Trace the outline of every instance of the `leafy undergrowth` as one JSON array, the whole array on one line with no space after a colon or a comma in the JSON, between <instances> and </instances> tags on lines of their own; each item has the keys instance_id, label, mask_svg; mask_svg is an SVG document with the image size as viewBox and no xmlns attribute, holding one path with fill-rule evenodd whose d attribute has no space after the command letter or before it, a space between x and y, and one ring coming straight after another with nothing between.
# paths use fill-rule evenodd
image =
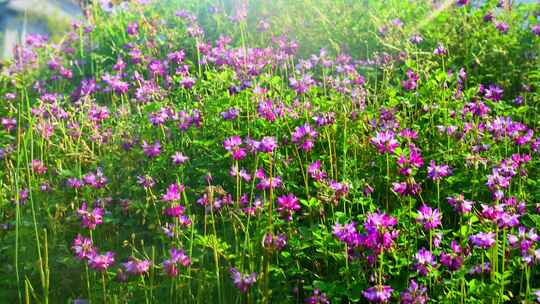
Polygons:
<instances>
[{"instance_id":1,"label":"leafy undergrowth","mask_svg":"<svg viewBox=\"0 0 540 304\"><path fill-rule=\"evenodd\" d=\"M540 249L535 228L540 222L538 107L540 100L540 29L538 4L513 4L508 1L249 1L137 1L114 4L102 0L88 7L85 20L76 22L61 41L49 42L45 36L31 35L15 51L15 60L5 67L0 79L0 298L2 302L49 303L498 303L530 303L538 300Z\"/></svg>"}]
</instances>

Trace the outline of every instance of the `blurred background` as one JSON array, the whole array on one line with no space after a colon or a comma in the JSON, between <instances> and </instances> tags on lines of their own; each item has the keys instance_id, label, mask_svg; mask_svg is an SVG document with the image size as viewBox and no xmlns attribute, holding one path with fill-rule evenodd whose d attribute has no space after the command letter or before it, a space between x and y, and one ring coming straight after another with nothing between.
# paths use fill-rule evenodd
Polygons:
<instances>
[{"instance_id":1,"label":"blurred background","mask_svg":"<svg viewBox=\"0 0 540 304\"><path fill-rule=\"evenodd\" d=\"M30 33L47 34L52 36L61 35L70 24L71 20L81 16L82 12L81 8L82 2L74 0L0 0L0 61L8 59L11 57L12 50L15 44L23 39L26 34Z\"/></svg>"}]
</instances>

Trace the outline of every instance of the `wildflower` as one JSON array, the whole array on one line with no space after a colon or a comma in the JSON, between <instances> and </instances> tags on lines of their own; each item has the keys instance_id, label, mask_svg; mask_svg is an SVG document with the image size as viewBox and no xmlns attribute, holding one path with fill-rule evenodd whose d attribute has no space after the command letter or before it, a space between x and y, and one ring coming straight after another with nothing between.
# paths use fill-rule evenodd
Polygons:
<instances>
[{"instance_id":1,"label":"wildflower","mask_svg":"<svg viewBox=\"0 0 540 304\"><path fill-rule=\"evenodd\" d=\"M363 296L370 302L379 303L386 303L390 300L392 291L394 290L390 286L384 285L376 285L376 286L368 288L368 289L362 292Z\"/></svg>"},{"instance_id":2,"label":"wildflower","mask_svg":"<svg viewBox=\"0 0 540 304\"><path fill-rule=\"evenodd\" d=\"M485 90L485 95L483 96L487 99L497 102L501 100L503 96L503 92L505 91L498 86L493 84L489 86L487 90Z\"/></svg>"},{"instance_id":3,"label":"wildflower","mask_svg":"<svg viewBox=\"0 0 540 304\"><path fill-rule=\"evenodd\" d=\"M232 120L236 119L239 115L240 114L240 110L236 108L231 108L226 111L222 112L221 111L221 115L224 120Z\"/></svg>"},{"instance_id":4,"label":"wildflower","mask_svg":"<svg viewBox=\"0 0 540 304\"><path fill-rule=\"evenodd\" d=\"M437 165L434 160L431 160L428 169L428 178L435 181L439 181L443 179L443 178L452 174L452 171L449 166L444 164L440 165Z\"/></svg>"},{"instance_id":5,"label":"wildflower","mask_svg":"<svg viewBox=\"0 0 540 304\"><path fill-rule=\"evenodd\" d=\"M184 155L180 152L174 152L176 153L171 156L172 162L176 165L180 165L185 163L185 162L189 160L189 157L188 157Z\"/></svg>"},{"instance_id":6,"label":"wildflower","mask_svg":"<svg viewBox=\"0 0 540 304\"><path fill-rule=\"evenodd\" d=\"M90 238L83 237L82 235L78 234L76 238L74 240L71 247L78 259L83 260L88 259L93 256L96 255L97 251L93 246L93 244Z\"/></svg>"},{"instance_id":7,"label":"wildflower","mask_svg":"<svg viewBox=\"0 0 540 304\"><path fill-rule=\"evenodd\" d=\"M308 170L307 168L308 173L311 177L312 178L317 181L320 181L326 178L326 171L325 173L322 169L321 171L321 161L319 160L316 161L308 165Z\"/></svg>"},{"instance_id":8,"label":"wildflower","mask_svg":"<svg viewBox=\"0 0 540 304\"><path fill-rule=\"evenodd\" d=\"M437 47L434 51L433 54L439 56L444 56L448 54L448 52L445 48L443 44L439 43Z\"/></svg>"},{"instance_id":9,"label":"wildflower","mask_svg":"<svg viewBox=\"0 0 540 304\"><path fill-rule=\"evenodd\" d=\"M495 233L491 232L486 233L484 232L480 232L476 234L469 237L469 239L474 246L484 249L487 249L491 247L495 244Z\"/></svg>"},{"instance_id":10,"label":"wildflower","mask_svg":"<svg viewBox=\"0 0 540 304\"><path fill-rule=\"evenodd\" d=\"M223 145L226 150L232 154L233 159L238 160L240 160L244 158L247 154L247 153L245 149L241 147L242 143L242 139L238 136L233 136L223 141Z\"/></svg>"},{"instance_id":11,"label":"wildflower","mask_svg":"<svg viewBox=\"0 0 540 304\"><path fill-rule=\"evenodd\" d=\"M537 36L540 36L540 24L535 24L537 25L533 25L531 29L532 33Z\"/></svg>"},{"instance_id":12,"label":"wildflower","mask_svg":"<svg viewBox=\"0 0 540 304\"><path fill-rule=\"evenodd\" d=\"M104 209L99 207L95 208L90 212L87 209L87 204L83 203L79 209L77 211L78 215L81 217L82 221L81 225L83 228L87 228L91 230L95 229L97 225L101 224L103 221Z\"/></svg>"},{"instance_id":13,"label":"wildflower","mask_svg":"<svg viewBox=\"0 0 540 304\"><path fill-rule=\"evenodd\" d=\"M135 36L139 34L138 33L139 26L137 22L129 22L127 26L127 34L131 36Z\"/></svg>"},{"instance_id":14,"label":"wildflower","mask_svg":"<svg viewBox=\"0 0 540 304\"><path fill-rule=\"evenodd\" d=\"M310 297L306 298L304 302L308 304L330 304L330 302L326 294L321 292L317 287L316 289L314 289Z\"/></svg>"},{"instance_id":15,"label":"wildflower","mask_svg":"<svg viewBox=\"0 0 540 304\"><path fill-rule=\"evenodd\" d=\"M370 141L378 150L381 154L388 153L394 153L394 150L399 146L399 142L395 139L395 134L391 131L387 130L385 131L377 132L375 137L372 137Z\"/></svg>"},{"instance_id":16,"label":"wildflower","mask_svg":"<svg viewBox=\"0 0 540 304\"><path fill-rule=\"evenodd\" d=\"M232 278L235 285L242 293L246 293L249 288L250 287L255 283L257 278L257 274L254 272L250 274L249 275L240 273L237 269L233 267L233 268L230 269L231 278Z\"/></svg>"},{"instance_id":17,"label":"wildflower","mask_svg":"<svg viewBox=\"0 0 540 304\"><path fill-rule=\"evenodd\" d=\"M287 236L283 233L277 234L279 235L275 235L272 233L267 233L263 238L263 247L267 249L272 250L280 251L286 246L287 242Z\"/></svg>"},{"instance_id":18,"label":"wildflower","mask_svg":"<svg viewBox=\"0 0 540 304\"><path fill-rule=\"evenodd\" d=\"M295 130L292 135L292 141L305 151L310 151L314 146L314 141L316 140L318 133L307 123L303 125L295 128Z\"/></svg>"},{"instance_id":19,"label":"wildflower","mask_svg":"<svg viewBox=\"0 0 540 304\"><path fill-rule=\"evenodd\" d=\"M303 94L308 92L311 87L315 84L315 82L310 75L306 74L304 75L303 75L298 79L291 77L289 79L290 86L295 90L298 95Z\"/></svg>"},{"instance_id":20,"label":"wildflower","mask_svg":"<svg viewBox=\"0 0 540 304\"><path fill-rule=\"evenodd\" d=\"M436 262L434 257L431 251L424 249L426 248L421 248L414 256L415 264L415 268L418 272L420 275L425 276L431 271L431 268L436 266Z\"/></svg>"},{"instance_id":21,"label":"wildflower","mask_svg":"<svg viewBox=\"0 0 540 304\"><path fill-rule=\"evenodd\" d=\"M405 90L410 91L416 89L417 85L417 81L419 80L419 76L416 74L415 74L413 70L409 69L407 72L407 75L408 79L403 81L402 80L402 85Z\"/></svg>"},{"instance_id":22,"label":"wildflower","mask_svg":"<svg viewBox=\"0 0 540 304\"><path fill-rule=\"evenodd\" d=\"M263 137L258 146L258 151L266 153L272 153L277 147L277 142L275 138L270 136L265 136L267 137Z\"/></svg>"},{"instance_id":23,"label":"wildflower","mask_svg":"<svg viewBox=\"0 0 540 304\"><path fill-rule=\"evenodd\" d=\"M155 185L155 181L152 177L148 175L143 175L145 176L137 176L137 183L143 187L143 188L148 189L153 188Z\"/></svg>"},{"instance_id":24,"label":"wildflower","mask_svg":"<svg viewBox=\"0 0 540 304\"><path fill-rule=\"evenodd\" d=\"M171 257L163 262L163 264L165 271L169 276L174 277L178 274L178 270L177 265L180 264L185 267L189 266L191 263L191 259L185 254L184 250L179 250L175 248L171 248L169 251Z\"/></svg>"},{"instance_id":25,"label":"wildflower","mask_svg":"<svg viewBox=\"0 0 540 304\"><path fill-rule=\"evenodd\" d=\"M451 245L451 251L448 253L441 253L440 260L441 264L447 266L450 271L454 271L458 270L461 266L463 261L461 256L462 250L461 246L457 244L456 240L452 240Z\"/></svg>"},{"instance_id":26,"label":"wildflower","mask_svg":"<svg viewBox=\"0 0 540 304\"><path fill-rule=\"evenodd\" d=\"M115 261L113 252L107 252L104 254L96 254L90 257L88 261L89 265L89 267L95 270L100 271L104 271L108 269L114 262Z\"/></svg>"},{"instance_id":27,"label":"wildflower","mask_svg":"<svg viewBox=\"0 0 540 304\"><path fill-rule=\"evenodd\" d=\"M419 208L418 213L418 217L417 215L416 221L422 224L425 230L431 230L441 225L441 214L438 209L433 209L426 205L424 205Z\"/></svg>"},{"instance_id":28,"label":"wildflower","mask_svg":"<svg viewBox=\"0 0 540 304\"><path fill-rule=\"evenodd\" d=\"M36 174L41 175L45 174L47 172L47 168L41 160L32 160L31 165L32 169Z\"/></svg>"},{"instance_id":29,"label":"wildflower","mask_svg":"<svg viewBox=\"0 0 540 304\"><path fill-rule=\"evenodd\" d=\"M403 292L402 292L400 297L402 304L426 304L429 299L427 293L427 289L424 285L418 284L415 280L411 280L407 289Z\"/></svg>"},{"instance_id":30,"label":"wildflower","mask_svg":"<svg viewBox=\"0 0 540 304\"><path fill-rule=\"evenodd\" d=\"M507 23L503 22L496 22L495 25L496 29L501 33L503 34L507 34L509 29L509 25Z\"/></svg>"},{"instance_id":31,"label":"wildflower","mask_svg":"<svg viewBox=\"0 0 540 304\"><path fill-rule=\"evenodd\" d=\"M152 158L157 157L161 152L161 145L159 139L157 142L156 140L153 144L149 144L145 141L143 141L142 146L143 151L146 156Z\"/></svg>"},{"instance_id":32,"label":"wildflower","mask_svg":"<svg viewBox=\"0 0 540 304\"><path fill-rule=\"evenodd\" d=\"M277 211L288 221L292 221L292 216L295 212L300 210L301 208L298 200L294 195L289 193L287 196L282 196L277 198L278 206Z\"/></svg>"},{"instance_id":33,"label":"wildflower","mask_svg":"<svg viewBox=\"0 0 540 304\"><path fill-rule=\"evenodd\" d=\"M469 0L457 0L456 4L459 6L466 6L468 4Z\"/></svg>"},{"instance_id":34,"label":"wildflower","mask_svg":"<svg viewBox=\"0 0 540 304\"><path fill-rule=\"evenodd\" d=\"M124 267L129 274L136 275L141 275L146 273L149 269L152 263L148 260L139 260L132 257L130 257L128 261L129 262L123 263Z\"/></svg>"},{"instance_id":35,"label":"wildflower","mask_svg":"<svg viewBox=\"0 0 540 304\"><path fill-rule=\"evenodd\" d=\"M174 183L168 186L165 194L163 195L161 200L166 202L170 202L179 201L181 198L181 194L184 190L184 186L182 184Z\"/></svg>"},{"instance_id":36,"label":"wildflower","mask_svg":"<svg viewBox=\"0 0 540 304\"><path fill-rule=\"evenodd\" d=\"M418 34L416 34L412 35L409 39L409 41L413 44L419 44L423 41L423 37L422 36Z\"/></svg>"},{"instance_id":37,"label":"wildflower","mask_svg":"<svg viewBox=\"0 0 540 304\"><path fill-rule=\"evenodd\" d=\"M447 198L448 203L453 207L455 211L461 214L466 214L470 212L471 212L473 205L474 207L474 203L473 201L465 200L463 194L461 194L456 196Z\"/></svg>"}]
</instances>

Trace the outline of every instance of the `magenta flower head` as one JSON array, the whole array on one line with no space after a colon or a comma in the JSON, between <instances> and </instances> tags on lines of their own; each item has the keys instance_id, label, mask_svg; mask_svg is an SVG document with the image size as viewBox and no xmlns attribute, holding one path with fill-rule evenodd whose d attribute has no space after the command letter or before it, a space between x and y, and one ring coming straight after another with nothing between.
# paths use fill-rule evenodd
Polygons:
<instances>
[{"instance_id":1,"label":"magenta flower head","mask_svg":"<svg viewBox=\"0 0 540 304\"><path fill-rule=\"evenodd\" d=\"M89 258L89 267L95 270L100 271L106 271L114 262L115 261L113 252L107 252L104 254L96 254L93 256Z\"/></svg>"},{"instance_id":2,"label":"magenta flower head","mask_svg":"<svg viewBox=\"0 0 540 304\"><path fill-rule=\"evenodd\" d=\"M249 275L240 273L237 269L233 267L233 268L230 269L231 278L232 278L235 285L242 293L246 293L249 288L250 287L255 283L257 278L257 274L254 272L250 274Z\"/></svg>"},{"instance_id":3,"label":"magenta flower head","mask_svg":"<svg viewBox=\"0 0 540 304\"><path fill-rule=\"evenodd\" d=\"M79 209L77 211L78 215L80 216L82 221L81 224L83 228L87 228L91 230L95 229L97 225L101 224L103 221L104 209L100 208L94 208L90 213L87 209L87 204L83 203Z\"/></svg>"},{"instance_id":4,"label":"magenta flower head","mask_svg":"<svg viewBox=\"0 0 540 304\"><path fill-rule=\"evenodd\" d=\"M241 147L242 143L242 139L238 136L233 136L223 141L223 145L226 150L231 153L232 157L236 160L240 160L244 158L247 154L247 153L245 149Z\"/></svg>"},{"instance_id":5,"label":"magenta flower head","mask_svg":"<svg viewBox=\"0 0 540 304\"><path fill-rule=\"evenodd\" d=\"M481 232L476 234L469 237L470 242L476 247L484 249L487 249L491 247L495 244L495 233L491 232L485 233L486 232Z\"/></svg>"},{"instance_id":6,"label":"magenta flower head","mask_svg":"<svg viewBox=\"0 0 540 304\"><path fill-rule=\"evenodd\" d=\"M540 24L535 24L537 25L532 26L531 30L534 35L539 36L540 36Z\"/></svg>"},{"instance_id":7,"label":"magenta flower head","mask_svg":"<svg viewBox=\"0 0 540 304\"><path fill-rule=\"evenodd\" d=\"M300 210L301 209L298 198L292 194L290 193L286 196L282 196L277 199L278 205L277 211L284 217L286 221L290 221L292 220L292 216L295 212Z\"/></svg>"},{"instance_id":8,"label":"magenta flower head","mask_svg":"<svg viewBox=\"0 0 540 304\"><path fill-rule=\"evenodd\" d=\"M440 165L436 165L435 161L431 160L429 165L428 168L428 178L435 181L439 181L448 176L452 174L452 171L449 166L444 164Z\"/></svg>"},{"instance_id":9,"label":"magenta flower head","mask_svg":"<svg viewBox=\"0 0 540 304\"><path fill-rule=\"evenodd\" d=\"M418 214L416 218L416 221L422 224L424 228L424 229L428 231L436 228L441 225L441 214L438 209L434 209L424 204L418 210Z\"/></svg>"},{"instance_id":10,"label":"magenta flower head","mask_svg":"<svg viewBox=\"0 0 540 304\"><path fill-rule=\"evenodd\" d=\"M142 146L143 151L146 156L152 158L157 157L161 152L161 145L159 141L159 140L151 144L149 144L145 141L143 141Z\"/></svg>"},{"instance_id":11,"label":"magenta flower head","mask_svg":"<svg viewBox=\"0 0 540 304\"><path fill-rule=\"evenodd\" d=\"M317 181L320 181L326 178L327 174L322 170L321 169L321 161L319 160L316 161L308 165L308 170L307 170L310 177Z\"/></svg>"},{"instance_id":12,"label":"magenta flower head","mask_svg":"<svg viewBox=\"0 0 540 304\"><path fill-rule=\"evenodd\" d=\"M172 162L176 165L180 165L183 164L189 160L189 157L185 156L183 153L179 152L175 152L171 157Z\"/></svg>"},{"instance_id":13,"label":"magenta flower head","mask_svg":"<svg viewBox=\"0 0 540 304\"><path fill-rule=\"evenodd\" d=\"M507 23L503 22L496 22L495 25L496 29L501 33L503 34L507 34L509 29L509 25Z\"/></svg>"},{"instance_id":14,"label":"magenta flower head","mask_svg":"<svg viewBox=\"0 0 540 304\"><path fill-rule=\"evenodd\" d=\"M267 153L271 153L278 147L277 142L275 138L270 136L267 136L262 138L258 146L258 151L260 152Z\"/></svg>"},{"instance_id":15,"label":"magenta flower head","mask_svg":"<svg viewBox=\"0 0 540 304\"><path fill-rule=\"evenodd\" d=\"M368 289L362 292L363 296L370 302L375 303L386 303L390 300L393 289L392 287L385 285L376 285L376 286L368 288Z\"/></svg>"},{"instance_id":16,"label":"magenta flower head","mask_svg":"<svg viewBox=\"0 0 540 304\"><path fill-rule=\"evenodd\" d=\"M469 0L457 0L456 2L457 6L464 6L468 4L469 2Z\"/></svg>"},{"instance_id":17,"label":"magenta flower head","mask_svg":"<svg viewBox=\"0 0 540 304\"><path fill-rule=\"evenodd\" d=\"M305 151L310 151L314 147L314 143L317 137L318 133L312 126L307 123L303 125L296 128L292 135L292 142L296 144Z\"/></svg>"},{"instance_id":18,"label":"magenta flower head","mask_svg":"<svg viewBox=\"0 0 540 304\"><path fill-rule=\"evenodd\" d=\"M313 290L313 292L310 297L306 298L304 302L307 304L330 304L330 302L326 294L322 292L318 289L317 288Z\"/></svg>"},{"instance_id":19,"label":"magenta flower head","mask_svg":"<svg viewBox=\"0 0 540 304\"><path fill-rule=\"evenodd\" d=\"M448 52L444 46L443 44L439 43L437 47L434 51L433 54L439 56L445 56L449 53Z\"/></svg>"},{"instance_id":20,"label":"magenta flower head","mask_svg":"<svg viewBox=\"0 0 540 304\"><path fill-rule=\"evenodd\" d=\"M474 201L465 200L464 196L465 195L461 194L456 196L447 198L448 203L453 207L455 211L461 214L465 214L470 213L474 205Z\"/></svg>"},{"instance_id":21,"label":"magenta flower head","mask_svg":"<svg viewBox=\"0 0 540 304\"><path fill-rule=\"evenodd\" d=\"M399 146L399 142L395 139L395 133L389 130L385 131L377 132L375 136L371 138L370 142L376 147L379 152L380 153L384 154L385 153L389 153L393 154L395 149Z\"/></svg>"},{"instance_id":22,"label":"magenta flower head","mask_svg":"<svg viewBox=\"0 0 540 304\"><path fill-rule=\"evenodd\" d=\"M76 238L74 240L71 247L75 254L78 259L83 260L88 259L93 256L96 255L97 251L94 247L92 242L90 238L83 237L82 235L78 234Z\"/></svg>"},{"instance_id":23,"label":"magenta flower head","mask_svg":"<svg viewBox=\"0 0 540 304\"><path fill-rule=\"evenodd\" d=\"M503 89L496 85L491 84L485 91L485 95L484 96L485 98L494 101L492 102L497 102L501 100L504 92Z\"/></svg>"},{"instance_id":24,"label":"magenta flower head","mask_svg":"<svg viewBox=\"0 0 540 304\"><path fill-rule=\"evenodd\" d=\"M415 263L414 267L418 272L420 275L425 276L430 272L432 268L436 266L436 262L434 257L431 251L424 249L426 248L421 248L415 255L414 257Z\"/></svg>"},{"instance_id":25,"label":"magenta flower head","mask_svg":"<svg viewBox=\"0 0 540 304\"><path fill-rule=\"evenodd\" d=\"M419 284L414 280L410 280L409 286L406 290L402 292L400 296L402 304L424 304L428 302L429 298L427 294L427 288L423 285Z\"/></svg>"},{"instance_id":26,"label":"magenta flower head","mask_svg":"<svg viewBox=\"0 0 540 304\"><path fill-rule=\"evenodd\" d=\"M132 22L127 25L127 31L128 35L133 36L139 35L138 34L138 32L139 26L137 22Z\"/></svg>"},{"instance_id":27,"label":"magenta flower head","mask_svg":"<svg viewBox=\"0 0 540 304\"><path fill-rule=\"evenodd\" d=\"M175 248L171 248L169 252L171 257L163 262L163 266L165 271L170 277L174 277L177 276L178 272L178 264L180 264L185 267L189 266L191 263L191 259L187 256L183 250L179 250Z\"/></svg>"},{"instance_id":28,"label":"magenta flower head","mask_svg":"<svg viewBox=\"0 0 540 304\"><path fill-rule=\"evenodd\" d=\"M123 265L126 270L126 272L132 275L140 275L145 274L149 270L152 263L148 260L139 260L135 258L131 257L130 257L128 261L129 262L123 263Z\"/></svg>"},{"instance_id":29,"label":"magenta flower head","mask_svg":"<svg viewBox=\"0 0 540 304\"><path fill-rule=\"evenodd\" d=\"M184 190L184 186L182 184L174 183L168 186L166 193L162 196L162 201L168 202L172 202L179 201L181 198L181 194Z\"/></svg>"}]
</instances>

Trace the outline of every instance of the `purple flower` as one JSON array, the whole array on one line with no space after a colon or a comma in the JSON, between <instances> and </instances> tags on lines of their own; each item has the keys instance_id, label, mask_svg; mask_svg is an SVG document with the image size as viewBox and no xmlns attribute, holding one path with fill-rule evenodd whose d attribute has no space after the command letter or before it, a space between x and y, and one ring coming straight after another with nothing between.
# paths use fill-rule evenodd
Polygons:
<instances>
[{"instance_id":1,"label":"purple flower","mask_svg":"<svg viewBox=\"0 0 540 304\"><path fill-rule=\"evenodd\" d=\"M440 258L440 260L441 264L447 266L450 271L454 271L458 270L461 266L463 261L461 256L462 250L461 246L459 246L455 240L452 240L451 245L451 251L448 253L441 253Z\"/></svg>"},{"instance_id":2,"label":"purple flower","mask_svg":"<svg viewBox=\"0 0 540 304\"><path fill-rule=\"evenodd\" d=\"M495 25L496 28L500 33L505 34L507 33L509 29L509 25L507 23L503 22L496 22Z\"/></svg>"},{"instance_id":3,"label":"purple flower","mask_svg":"<svg viewBox=\"0 0 540 304\"><path fill-rule=\"evenodd\" d=\"M469 0L457 0L456 2L457 6L464 6L468 4Z\"/></svg>"},{"instance_id":4,"label":"purple flower","mask_svg":"<svg viewBox=\"0 0 540 304\"><path fill-rule=\"evenodd\" d=\"M155 181L152 177L148 175L143 175L145 176L137 176L137 183L146 189L149 189L154 187L155 185Z\"/></svg>"},{"instance_id":5,"label":"purple flower","mask_svg":"<svg viewBox=\"0 0 540 304\"><path fill-rule=\"evenodd\" d=\"M267 136L262 138L258 146L258 151L266 153L272 153L277 147L277 142L275 138L270 136Z\"/></svg>"},{"instance_id":6,"label":"purple flower","mask_svg":"<svg viewBox=\"0 0 540 304\"><path fill-rule=\"evenodd\" d=\"M240 160L244 158L247 154L247 153L245 149L241 147L242 143L242 139L238 136L233 136L223 141L223 145L226 150L231 153L232 157L236 160Z\"/></svg>"},{"instance_id":7,"label":"purple flower","mask_svg":"<svg viewBox=\"0 0 540 304\"><path fill-rule=\"evenodd\" d=\"M279 235L275 235L272 233L267 233L263 238L263 245L266 249L271 250L280 251L286 246L287 242L287 236L283 233L277 234Z\"/></svg>"},{"instance_id":8,"label":"purple flower","mask_svg":"<svg viewBox=\"0 0 540 304\"><path fill-rule=\"evenodd\" d=\"M434 51L433 54L439 56L445 56L449 53L448 52L445 48L443 44L439 43L437 47Z\"/></svg>"},{"instance_id":9,"label":"purple flower","mask_svg":"<svg viewBox=\"0 0 540 304\"><path fill-rule=\"evenodd\" d=\"M74 240L71 247L78 259L83 260L88 259L93 256L96 255L97 251L93 246L93 244L90 238L83 237L82 235L78 234L76 238Z\"/></svg>"},{"instance_id":10,"label":"purple flower","mask_svg":"<svg viewBox=\"0 0 540 304\"><path fill-rule=\"evenodd\" d=\"M300 77L300 79L297 79L293 77L290 77L289 80L290 86L295 90L298 95L303 94L309 91L309 90L315 83L315 82L310 75L306 74Z\"/></svg>"},{"instance_id":11,"label":"purple flower","mask_svg":"<svg viewBox=\"0 0 540 304\"><path fill-rule=\"evenodd\" d=\"M316 139L318 134L316 130L315 130L307 123L303 125L296 127L292 135L292 142L296 144L305 151L310 151L314 146L314 142Z\"/></svg>"},{"instance_id":12,"label":"purple flower","mask_svg":"<svg viewBox=\"0 0 540 304\"><path fill-rule=\"evenodd\" d=\"M448 203L453 207L455 211L461 214L465 214L470 213L474 205L474 201L465 200L463 194L461 194L456 196L447 198Z\"/></svg>"},{"instance_id":13,"label":"purple flower","mask_svg":"<svg viewBox=\"0 0 540 304\"><path fill-rule=\"evenodd\" d=\"M148 260L139 260L132 257L130 257L128 261L129 262L123 263L124 267L129 274L136 275L141 275L146 273L149 269L152 263Z\"/></svg>"},{"instance_id":14,"label":"purple flower","mask_svg":"<svg viewBox=\"0 0 540 304\"><path fill-rule=\"evenodd\" d=\"M235 285L242 293L246 293L249 288L250 287L255 283L257 278L257 274L254 272L248 275L249 274L243 274L241 273L234 267L230 269L231 278L232 278Z\"/></svg>"},{"instance_id":15,"label":"purple flower","mask_svg":"<svg viewBox=\"0 0 540 304\"><path fill-rule=\"evenodd\" d=\"M400 297L402 304L426 304L429 299L427 293L427 289L424 285L418 284L415 280L411 280L407 289L403 292L402 292Z\"/></svg>"},{"instance_id":16,"label":"purple flower","mask_svg":"<svg viewBox=\"0 0 540 304\"><path fill-rule=\"evenodd\" d=\"M431 251L424 249L426 248L421 248L414 256L415 263L414 267L418 272L420 275L425 276L430 272L432 268L436 266L436 262L434 257Z\"/></svg>"},{"instance_id":17,"label":"purple flower","mask_svg":"<svg viewBox=\"0 0 540 304\"><path fill-rule=\"evenodd\" d=\"M444 164L438 165L436 164L434 160L431 160L428 169L428 178L435 181L439 181L448 176L452 174L452 171L449 166Z\"/></svg>"},{"instance_id":18,"label":"purple flower","mask_svg":"<svg viewBox=\"0 0 540 304\"><path fill-rule=\"evenodd\" d=\"M188 157L184 155L180 152L174 152L176 153L171 156L172 162L176 165L180 165L185 163L185 162L189 160L189 157Z\"/></svg>"},{"instance_id":19,"label":"purple flower","mask_svg":"<svg viewBox=\"0 0 540 304\"><path fill-rule=\"evenodd\" d=\"M181 194L184 190L184 186L182 184L174 183L170 185L169 186L165 194L163 195L161 200L167 202L172 202L179 201L181 198Z\"/></svg>"},{"instance_id":20,"label":"purple flower","mask_svg":"<svg viewBox=\"0 0 540 304\"><path fill-rule=\"evenodd\" d=\"M417 85L417 81L419 80L419 76L416 74L415 74L413 70L409 69L407 72L407 75L408 79L403 81L402 82L402 86L405 90L410 91L416 89Z\"/></svg>"},{"instance_id":21,"label":"purple flower","mask_svg":"<svg viewBox=\"0 0 540 304\"><path fill-rule=\"evenodd\" d=\"M532 26L531 30L534 35L539 36L540 36L540 24L535 24L537 25Z\"/></svg>"},{"instance_id":22,"label":"purple flower","mask_svg":"<svg viewBox=\"0 0 540 304\"><path fill-rule=\"evenodd\" d=\"M278 205L277 211L286 219L284 220L290 221L292 220L292 216L295 212L300 210L301 209L298 198L292 194L290 193L286 196L282 196L277 199Z\"/></svg>"},{"instance_id":23,"label":"purple flower","mask_svg":"<svg viewBox=\"0 0 540 304\"><path fill-rule=\"evenodd\" d=\"M129 22L127 26L127 31L128 35L133 36L139 35L138 34L138 32L139 26L137 22Z\"/></svg>"},{"instance_id":24,"label":"purple flower","mask_svg":"<svg viewBox=\"0 0 540 304\"><path fill-rule=\"evenodd\" d=\"M146 156L152 158L159 156L159 155L161 152L161 145L159 140L157 141L156 141L152 144L148 144L147 141L143 141L142 146L143 151Z\"/></svg>"},{"instance_id":25,"label":"purple flower","mask_svg":"<svg viewBox=\"0 0 540 304\"><path fill-rule=\"evenodd\" d=\"M370 302L379 303L386 303L390 300L393 290L394 289L389 286L385 285L376 285L376 286L368 288L368 289L362 292L363 296Z\"/></svg>"},{"instance_id":26,"label":"purple flower","mask_svg":"<svg viewBox=\"0 0 540 304\"><path fill-rule=\"evenodd\" d=\"M221 112L221 116L222 116L224 120L232 120L236 119L239 115L240 114L240 110L236 108L231 108L223 112Z\"/></svg>"},{"instance_id":27,"label":"purple flower","mask_svg":"<svg viewBox=\"0 0 540 304\"><path fill-rule=\"evenodd\" d=\"M330 304L330 302L326 294L321 292L318 288L314 289L310 297L306 298L304 302L308 304Z\"/></svg>"},{"instance_id":28,"label":"purple flower","mask_svg":"<svg viewBox=\"0 0 540 304\"><path fill-rule=\"evenodd\" d=\"M317 181L320 181L326 178L327 174L322 170L321 169L321 161L319 160L316 161L308 165L308 170L307 168L308 173L311 177L312 178Z\"/></svg>"},{"instance_id":29,"label":"purple flower","mask_svg":"<svg viewBox=\"0 0 540 304\"><path fill-rule=\"evenodd\" d=\"M399 142L395 139L395 134L391 131L387 130L385 131L377 132L375 137L372 137L370 141L378 150L381 154L388 153L394 153L394 150L399 146Z\"/></svg>"},{"instance_id":30,"label":"purple flower","mask_svg":"<svg viewBox=\"0 0 540 304\"><path fill-rule=\"evenodd\" d=\"M96 254L90 257L88 263L89 263L89 267L95 270L100 271L104 271L108 269L114 262L115 261L113 252L107 252L104 254Z\"/></svg>"},{"instance_id":31,"label":"purple flower","mask_svg":"<svg viewBox=\"0 0 540 304\"><path fill-rule=\"evenodd\" d=\"M423 37L422 36L418 34L416 34L412 35L409 39L409 41L413 44L419 44L423 41Z\"/></svg>"},{"instance_id":32,"label":"purple flower","mask_svg":"<svg viewBox=\"0 0 540 304\"><path fill-rule=\"evenodd\" d=\"M422 224L425 230L431 230L441 225L441 214L438 209L434 209L424 204L418 210L418 214L416 218L416 221Z\"/></svg>"},{"instance_id":33,"label":"purple flower","mask_svg":"<svg viewBox=\"0 0 540 304\"><path fill-rule=\"evenodd\" d=\"M485 249L492 247L495 243L495 233L491 232L485 233L486 232L481 232L476 234L469 237L469 239L473 245L480 248Z\"/></svg>"},{"instance_id":34,"label":"purple flower","mask_svg":"<svg viewBox=\"0 0 540 304\"><path fill-rule=\"evenodd\" d=\"M189 266L191 263L191 259L185 254L184 250L179 250L175 248L171 248L169 252L171 257L171 258L164 261L163 264L166 273L171 277L175 277L178 273L178 264L180 264L185 267Z\"/></svg>"},{"instance_id":35,"label":"purple flower","mask_svg":"<svg viewBox=\"0 0 540 304\"><path fill-rule=\"evenodd\" d=\"M80 216L82 221L81 224L83 228L87 228L91 230L95 229L97 225L101 224L103 221L104 209L102 208L94 208L90 213L87 209L87 204L83 203L81 207L77 210L78 215Z\"/></svg>"},{"instance_id":36,"label":"purple flower","mask_svg":"<svg viewBox=\"0 0 540 304\"><path fill-rule=\"evenodd\" d=\"M503 96L503 92L504 92L501 88L496 85L492 85L494 84L488 86L490 87L486 90L485 89L485 94L484 96L485 98L493 101L493 102L497 102L501 100Z\"/></svg>"}]
</instances>

